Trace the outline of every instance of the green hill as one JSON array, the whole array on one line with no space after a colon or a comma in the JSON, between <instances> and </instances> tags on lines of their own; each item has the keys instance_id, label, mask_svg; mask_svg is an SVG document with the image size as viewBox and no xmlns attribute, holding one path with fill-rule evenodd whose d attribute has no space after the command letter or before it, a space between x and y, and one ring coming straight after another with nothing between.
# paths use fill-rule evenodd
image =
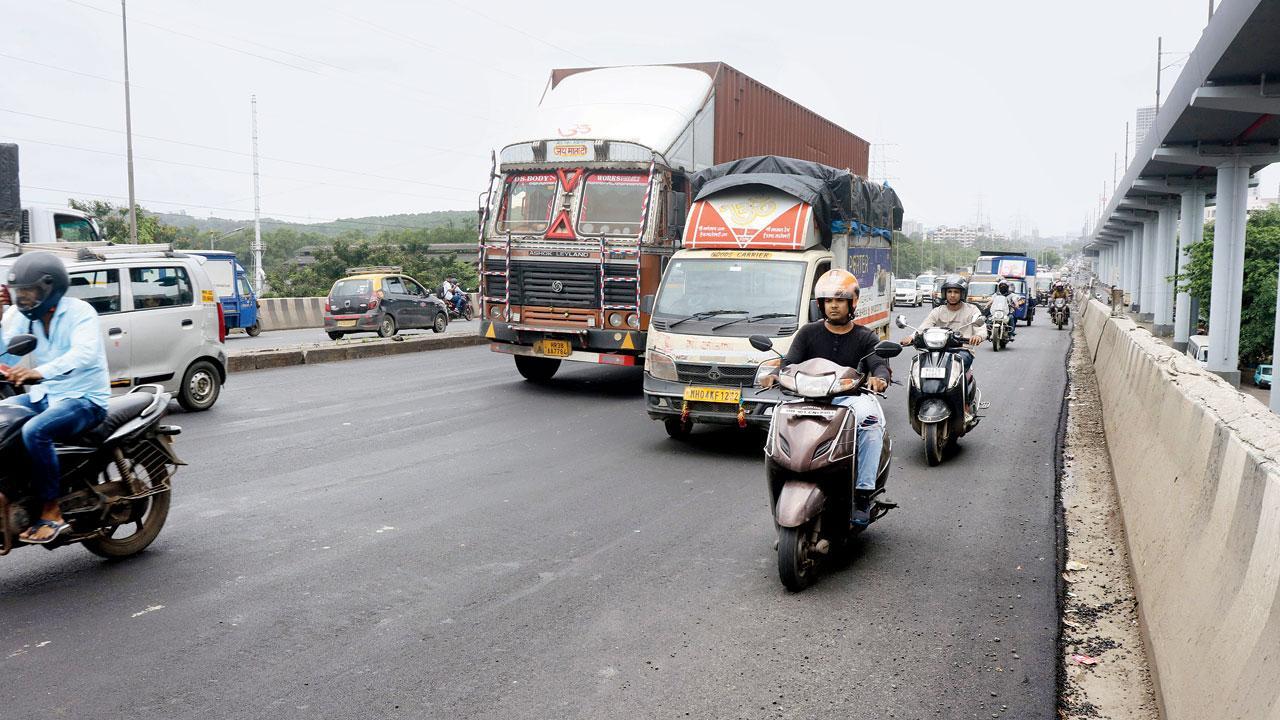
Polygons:
<instances>
[{"instance_id":1,"label":"green hill","mask_svg":"<svg viewBox=\"0 0 1280 720\"><path fill-rule=\"evenodd\" d=\"M335 237L347 231L356 230L372 235L384 230L433 228L440 227L473 228L476 222L476 212L459 210L422 213L346 218L324 223L302 223L263 218L261 222L264 230L286 228L302 233L315 233ZM243 226L252 224L252 220L235 220L215 217L199 218L179 213L153 213L162 223L177 227L191 228L200 231L229 232Z\"/></svg>"}]
</instances>

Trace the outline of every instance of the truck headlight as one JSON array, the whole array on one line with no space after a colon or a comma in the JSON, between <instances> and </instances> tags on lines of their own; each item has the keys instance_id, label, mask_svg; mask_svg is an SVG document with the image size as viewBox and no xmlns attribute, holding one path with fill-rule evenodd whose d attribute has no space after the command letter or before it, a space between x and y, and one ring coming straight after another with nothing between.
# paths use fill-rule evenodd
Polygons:
<instances>
[{"instance_id":1,"label":"truck headlight","mask_svg":"<svg viewBox=\"0 0 1280 720\"><path fill-rule=\"evenodd\" d=\"M669 381L678 381L679 379L674 360L670 357L660 352L650 349L647 354L645 365L645 372L655 379Z\"/></svg>"},{"instance_id":2,"label":"truck headlight","mask_svg":"<svg viewBox=\"0 0 1280 720\"><path fill-rule=\"evenodd\" d=\"M762 362L758 367L753 383L756 387L761 386L762 382L765 377L776 373L781 364L781 358L775 358Z\"/></svg>"}]
</instances>

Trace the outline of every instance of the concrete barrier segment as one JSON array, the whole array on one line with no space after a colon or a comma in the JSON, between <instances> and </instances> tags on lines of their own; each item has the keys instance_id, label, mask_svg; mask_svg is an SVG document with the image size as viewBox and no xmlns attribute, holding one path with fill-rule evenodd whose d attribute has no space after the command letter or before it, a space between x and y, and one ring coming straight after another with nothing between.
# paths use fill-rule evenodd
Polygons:
<instances>
[{"instance_id":1,"label":"concrete barrier segment","mask_svg":"<svg viewBox=\"0 0 1280 720\"><path fill-rule=\"evenodd\" d=\"M287 366L340 361L473 346L487 344L488 340L477 335L467 334L452 335L434 335L372 340L368 341L283 349L268 349L235 354L228 357L228 368L230 372L241 372Z\"/></svg>"},{"instance_id":2,"label":"concrete barrier segment","mask_svg":"<svg viewBox=\"0 0 1280 720\"><path fill-rule=\"evenodd\" d=\"M1280 602L1280 419L1195 362L1123 319L1110 318L1107 306L1092 300L1086 308L1086 334L1102 321L1095 360L1105 429L1133 566L1132 570L1162 708L1168 720L1280 717Z\"/></svg>"}]
</instances>

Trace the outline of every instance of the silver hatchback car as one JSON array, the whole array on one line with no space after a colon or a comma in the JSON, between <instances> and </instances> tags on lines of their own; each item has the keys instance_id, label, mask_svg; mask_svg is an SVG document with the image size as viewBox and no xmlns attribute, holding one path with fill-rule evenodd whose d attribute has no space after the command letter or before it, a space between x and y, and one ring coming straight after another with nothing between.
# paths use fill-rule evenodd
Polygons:
<instances>
[{"instance_id":1,"label":"silver hatchback car","mask_svg":"<svg viewBox=\"0 0 1280 720\"><path fill-rule=\"evenodd\" d=\"M99 314L107 355L113 393L120 394L142 384L160 384L188 411L205 411L214 405L228 374L222 309L210 278L203 268L204 258L173 252L131 252L112 256L110 247L93 248L97 259L62 258L71 279L68 295L88 302ZM0 257L0 277L4 277L17 256Z\"/></svg>"}]
</instances>

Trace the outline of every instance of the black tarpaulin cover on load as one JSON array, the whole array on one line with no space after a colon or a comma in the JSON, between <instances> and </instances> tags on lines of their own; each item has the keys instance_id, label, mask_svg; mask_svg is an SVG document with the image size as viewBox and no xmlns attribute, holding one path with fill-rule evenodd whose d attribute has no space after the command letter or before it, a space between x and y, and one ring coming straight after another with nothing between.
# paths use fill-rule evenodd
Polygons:
<instances>
[{"instance_id":1,"label":"black tarpaulin cover on load","mask_svg":"<svg viewBox=\"0 0 1280 720\"><path fill-rule=\"evenodd\" d=\"M778 189L812 206L824 243L829 245L832 222L856 223L874 228L901 229L903 210L897 194L890 188L873 184L850 172L813 162L778 156L758 156L723 163L690 175L690 188L695 202L732 187L761 185Z\"/></svg>"}]
</instances>

